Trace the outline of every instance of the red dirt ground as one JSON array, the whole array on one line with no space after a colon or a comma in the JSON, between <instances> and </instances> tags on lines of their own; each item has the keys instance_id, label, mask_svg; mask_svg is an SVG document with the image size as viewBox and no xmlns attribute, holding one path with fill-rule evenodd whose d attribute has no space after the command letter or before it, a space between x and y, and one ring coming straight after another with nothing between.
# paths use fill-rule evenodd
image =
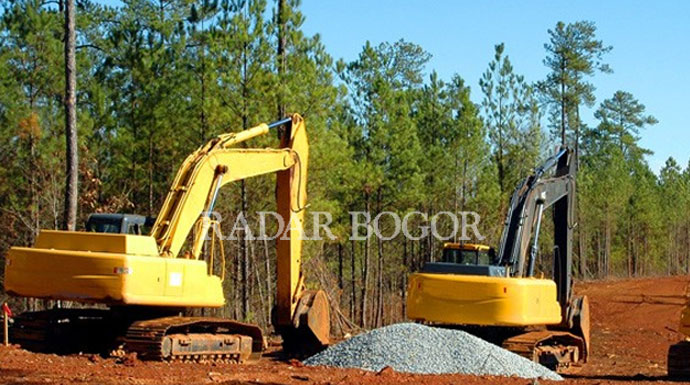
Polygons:
<instances>
[{"instance_id":1,"label":"red dirt ground","mask_svg":"<svg viewBox=\"0 0 690 385\"><path fill-rule=\"evenodd\" d=\"M92 356L61 356L32 353L17 348L0 346L0 384L205 384L218 383L231 385L248 384L456 384L477 385L481 384L530 385L541 383L552 385L550 381L533 381L515 378L483 377L456 375L409 375L386 370L380 373L319 367L302 367L298 362L288 363L267 358L255 363L240 365L225 364L155 363L128 360L104 359ZM665 382L666 353L668 346L681 338L676 330L688 277L672 277L594 282L577 285L576 292L589 295L592 312L592 356L590 362L576 375L567 378L562 384L571 385L625 384L643 382Z\"/></svg>"}]
</instances>

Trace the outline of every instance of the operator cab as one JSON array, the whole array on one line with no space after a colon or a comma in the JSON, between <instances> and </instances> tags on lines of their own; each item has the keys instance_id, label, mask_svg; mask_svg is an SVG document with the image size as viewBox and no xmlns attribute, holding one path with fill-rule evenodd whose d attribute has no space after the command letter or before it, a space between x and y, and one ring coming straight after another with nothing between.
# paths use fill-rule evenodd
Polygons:
<instances>
[{"instance_id":1,"label":"operator cab","mask_svg":"<svg viewBox=\"0 0 690 385\"><path fill-rule=\"evenodd\" d=\"M505 276L505 268L501 266L496 265L497 261L495 249L486 245L474 244L444 243L443 250L440 262L429 262L425 264L421 271L422 273L445 274L473 275L496 276Z\"/></svg>"},{"instance_id":2,"label":"operator cab","mask_svg":"<svg viewBox=\"0 0 690 385\"><path fill-rule=\"evenodd\" d=\"M444 243L441 262L461 264L468 265L472 264L477 265L489 265L495 260L496 256L495 250L489 246L478 244L470 244Z\"/></svg>"},{"instance_id":3,"label":"operator cab","mask_svg":"<svg viewBox=\"0 0 690 385\"><path fill-rule=\"evenodd\" d=\"M150 230L154 222L154 218L133 214L111 213L95 213L89 215L86 225L86 231L90 232L109 233L139 235L145 235L150 233Z\"/></svg>"}]
</instances>

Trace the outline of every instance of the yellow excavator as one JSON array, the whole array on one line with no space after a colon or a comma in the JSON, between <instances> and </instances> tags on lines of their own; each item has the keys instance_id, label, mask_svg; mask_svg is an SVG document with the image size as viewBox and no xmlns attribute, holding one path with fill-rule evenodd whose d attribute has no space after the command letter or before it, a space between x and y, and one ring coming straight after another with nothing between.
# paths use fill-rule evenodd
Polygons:
<instances>
[{"instance_id":1,"label":"yellow excavator","mask_svg":"<svg viewBox=\"0 0 690 385\"><path fill-rule=\"evenodd\" d=\"M518 185L512 196L498 252L485 245L446 243L440 262L426 263L420 271L411 275L408 288L407 315L411 320L444 327L460 328L546 366L562 372L571 371L586 361L590 351L589 305L586 296L577 297L572 294L571 258L575 200L575 179L576 171L573 152L567 148L562 148ZM534 274L543 212L553 206L554 234L553 279ZM552 167L556 171L550 176Z\"/></svg>"},{"instance_id":2,"label":"yellow excavator","mask_svg":"<svg viewBox=\"0 0 690 385\"><path fill-rule=\"evenodd\" d=\"M6 257L5 290L12 295L102 305L98 307L74 309L55 309L21 314L16 319L10 334L14 342L39 350L66 351L108 348L115 342L124 342L124 351L137 353L139 358L159 360L201 360L220 359L240 362L261 354L266 344L259 326L222 318L182 316L183 310L193 308L219 308L225 304L222 282L225 274L225 263L222 241L215 237L220 225L212 216L220 188L229 183L263 174L277 173L276 195L277 211L286 225L277 240L277 284L276 303L272 316L274 329L283 337L284 348L290 351L307 352L319 350L329 343L330 324L329 303L322 290L306 290L301 267L302 232L307 197L306 190L309 145L304 120L297 114L276 122L264 124L236 133L222 134L190 154L182 164L149 235L140 235L135 231L121 231L93 232L41 230L33 247L12 247ZM277 128L281 144L276 148L239 148L239 144L266 133ZM109 226L94 220L94 228ZM128 218L119 216L116 223L126 223Z\"/></svg>"}]
</instances>

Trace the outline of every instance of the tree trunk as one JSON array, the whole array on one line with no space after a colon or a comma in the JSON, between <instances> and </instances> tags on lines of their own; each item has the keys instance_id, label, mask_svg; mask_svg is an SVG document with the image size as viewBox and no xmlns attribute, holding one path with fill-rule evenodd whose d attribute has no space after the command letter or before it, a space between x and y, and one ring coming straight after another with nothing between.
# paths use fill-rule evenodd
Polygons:
<instances>
[{"instance_id":1,"label":"tree trunk","mask_svg":"<svg viewBox=\"0 0 690 385\"><path fill-rule=\"evenodd\" d=\"M463 212L465 211L467 191L467 181L468 163L468 159L465 158L463 162L463 167L461 187L461 192L460 211ZM456 209L456 214L457 212L457 207Z\"/></svg>"},{"instance_id":2,"label":"tree trunk","mask_svg":"<svg viewBox=\"0 0 690 385\"><path fill-rule=\"evenodd\" d=\"M149 134L148 153L148 214L146 215L153 216L154 196L154 158L153 132Z\"/></svg>"},{"instance_id":3,"label":"tree trunk","mask_svg":"<svg viewBox=\"0 0 690 385\"><path fill-rule=\"evenodd\" d=\"M648 241L649 237L647 236L645 237L644 238L644 242L645 258L642 262L642 267L638 272L638 274L645 274L647 271L647 264L649 260L649 243Z\"/></svg>"},{"instance_id":4,"label":"tree trunk","mask_svg":"<svg viewBox=\"0 0 690 385\"><path fill-rule=\"evenodd\" d=\"M585 231L585 227L580 225L578 228L578 240L579 268L579 273L580 279L586 279L587 261L587 249L586 245L587 239Z\"/></svg>"},{"instance_id":5,"label":"tree trunk","mask_svg":"<svg viewBox=\"0 0 690 385\"><path fill-rule=\"evenodd\" d=\"M687 272L685 273L690 274L690 221L687 222L685 229L685 244L686 242L685 249L685 258L688 262Z\"/></svg>"},{"instance_id":6,"label":"tree trunk","mask_svg":"<svg viewBox=\"0 0 690 385\"><path fill-rule=\"evenodd\" d=\"M431 231L429 231L429 233L426 238L427 242L427 254L424 261L427 262L435 262L434 253L434 243L435 239ZM428 218L432 218L434 214L433 211L433 207L431 206L430 205L427 214Z\"/></svg>"},{"instance_id":7,"label":"tree trunk","mask_svg":"<svg viewBox=\"0 0 690 385\"><path fill-rule=\"evenodd\" d=\"M137 103L135 91L138 87L137 80L132 72L130 75L130 80L132 84L129 94L129 113L133 145L129 148L130 154L130 173L132 197L130 199L135 210L139 207L139 184L137 172L137 166L139 162L138 155L137 143L139 143L138 132L137 109ZM134 59L131 59L129 65L133 68L135 64Z\"/></svg>"},{"instance_id":8,"label":"tree trunk","mask_svg":"<svg viewBox=\"0 0 690 385\"><path fill-rule=\"evenodd\" d=\"M261 279L260 272L259 263L253 263L254 269L254 273L256 280L256 289L258 292L258 296L260 300L261 306L261 310L264 311L267 309L267 300L264 296ZM249 243L252 247L252 257L256 256L255 255L255 243ZM264 316L263 320L267 321L266 325L270 325L270 316ZM260 313L257 312L256 320L262 320L259 316ZM253 258L254 262L257 260Z\"/></svg>"},{"instance_id":9,"label":"tree trunk","mask_svg":"<svg viewBox=\"0 0 690 385\"><path fill-rule=\"evenodd\" d=\"M240 306L241 301L240 288L242 284L241 279L241 253L240 251L243 243L243 239L244 238L240 237L237 243L237 248L235 253L233 269L234 269L233 280L233 313L233 319L241 319Z\"/></svg>"},{"instance_id":10,"label":"tree trunk","mask_svg":"<svg viewBox=\"0 0 690 385\"><path fill-rule=\"evenodd\" d=\"M273 306L272 291L273 293L272 284L272 274L270 262L270 256L268 248L268 242L265 236L263 242L264 253L266 274L267 302L267 324L270 324L271 318L271 311Z\"/></svg>"},{"instance_id":11,"label":"tree trunk","mask_svg":"<svg viewBox=\"0 0 690 385\"><path fill-rule=\"evenodd\" d=\"M565 80L565 60L561 60L561 80L560 78L561 93L560 98L561 96L561 145L564 146L566 145L566 115L567 117L566 108L566 102L565 87L566 89Z\"/></svg>"},{"instance_id":12,"label":"tree trunk","mask_svg":"<svg viewBox=\"0 0 690 385\"><path fill-rule=\"evenodd\" d=\"M203 41L201 45L201 74L200 83L201 87L200 100L200 120L201 124L200 141L200 145L203 145L206 141L206 136L208 128L207 125L207 119L205 109L206 93L205 70L206 72L205 55L205 38L202 38ZM202 22L202 31L203 29L203 20Z\"/></svg>"},{"instance_id":13,"label":"tree trunk","mask_svg":"<svg viewBox=\"0 0 690 385\"><path fill-rule=\"evenodd\" d=\"M605 230L604 259L605 260L604 267L604 271L605 277L609 277L610 267L611 246L612 244L611 236L612 234L610 220L607 218L605 226Z\"/></svg>"},{"instance_id":14,"label":"tree trunk","mask_svg":"<svg viewBox=\"0 0 690 385\"><path fill-rule=\"evenodd\" d=\"M633 220L634 219L630 218L628 226L629 230L627 246L628 252L628 277L632 277L634 273L634 231Z\"/></svg>"},{"instance_id":15,"label":"tree trunk","mask_svg":"<svg viewBox=\"0 0 690 385\"><path fill-rule=\"evenodd\" d=\"M384 304L383 297L384 299L383 289L384 291L383 279L384 281L383 267L384 263L383 262L384 257L383 252L383 242L379 236L376 237L377 241L378 258L377 275L377 295L376 318L375 323L376 327L382 326L383 320L384 311L383 310Z\"/></svg>"},{"instance_id":16,"label":"tree trunk","mask_svg":"<svg viewBox=\"0 0 690 385\"><path fill-rule=\"evenodd\" d=\"M240 241L241 271L241 275L242 279L241 283L242 287L242 319L246 320L249 313L249 298L248 287L249 263L247 241L247 233L246 228L242 230L242 237ZM246 221L247 215L247 203L246 184L245 180L240 181L241 195L241 212Z\"/></svg>"},{"instance_id":17,"label":"tree trunk","mask_svg":"<svg viewBox=\"0 0 690 385\"><path fill-rule=\"evenodd\" d=\"M278 80L277 107L278 119L283 119L286 115L286 109L284 97L282 89L284 75L286 71L286 53L285 49L287 44L287 22L286 17L287 7L286 0L278 0L277 22L278 28L277 64Z\"/></svg>"},{"instance_id":18,"label":"tree trunk","mask_svg":"<svg viewBox=\"0 0 690 385\"><path fill-rule=\"evenodd\" d=\"M30 181L30 194L31 198L30 219L33 228L30 235L29 244L33 244L40 230L40 204L38 195L39 193L37 178L35 172L31 172L29 177ZM30 156L29 165L32 170L36 170L38 166L36 150L36 140L33 134L30 134L29 141L29 150Z\"/></svg>"},{"instance_id":19,"label":"tree trunk","mask_svg":"<svg viewBox=\"0 0 690 385\"><path fill-rule=\"evenodd\" d=\"M603 277L602 276L602 269L603 271L602 264L602 255L603 255L601 243L601 229L600 229L596 232L597 248L597 254L596 252L597 260L597 269L596 276L599 278Z\"/></svg>"},{"instance_id":20,"label":"tree trunk","mask_svg":"<svg viewBox=\"0 0 690 385\"><path fill-rule=\"evenodd\" d=\"M375 317L374 325L377 327L381 327L383 320L383 288L384 290L383 281L384 277L383 272L383 246L381 237L377 236L376 238L377 254L377 264L376 287L376 296ZM382 212L381 201L382 203L382 193L380 188L377 192L376 202L377 210L377 214Z\"/></svg>"},{"instance_id":21,"label":"tree trunk","mask_svg":"<svg viewBox=\"0 0 690 385\"><path fill-rule=\"evenodd\" d=\"M64 27L65 33L64 53L65 59L65 93L64 97L65 117L66 161L66 175L64 221L64 229L74 231L76 228L76 224L78 189L78 159L76 113L76 70L75 47L75 11L74 0L66 0L65 7L65 23Z\"/></svg>"},{"instance_id":22,"label":"tree trunk","mask_svg":"<svg viewBox=\"0 0 690 385\"><path fill-rule=\"evenodd\" d=\"M576 119L575 126L575 146L574 150L575 156L575 170L579 172L579 151L580 129L580 123L579 106L574 106L575 110ZM577 211L575 220L577 221Z\"/></svg>"},{"instance_id":23,"label":"tree trunk","mask_svg":"<svg viewBox=\"0 0 690 385\"><path fill-rule=\"evenodd\" d=\"M406 314L406 289L407 285L408 263L408 241L406 237L403 237L403 249L402 262L403 270L401 282L400 286L401 298L401 319L405 320Z\"/></svg>"},{"instance_id":24,"label":"tree trunk","mask_svg":"<svg viewBox=\"0 0 690 385\"><path fill-rule=\"evenodd\" d=\"M247 283L249 263L247 248L247 230L246 228L241 231L242 236L240 242L241 273L242 275L242 317L245 321L249 313L249 297ZM249 129L248 104L249 95L248 84L248 47L248 43L243 43L242 60L242 126L243 130ZM247 197L246 180L240 180L241 206L241 213L244 217L245 221L247 220Z\"/></svg>"},{"instance_id":25,"label":"tree trunk","mask_svg":"<svg viewBox=\"0 0 690 385\"><path fill-rule=\"evenodd\" d=\"M350 318L355 321L356 317L356 271L356 241L352 240L351 243L351 266L350 279L351 287L350 310Z\"/></svg>"},{"instance_id":26,"label":"tree trunk","mask_svg":"<svg viewBox=\"0 0 690 385\"><path fill-rule=\"evenodd\" d=\"M366 317L368 299L367 294L368 275L369 265L369 256L370 240L368 236L365 241L364 248L364 258L362 264L362 280L360 308L360 326L366 329L367 325L367 315ZM370 212L369 195L365 193L365 202L366 212ZM367 228L367 236L368 234L368 226L371 225L367 222L366 224Z\"/></svg>"},{"instance_id":27,"label":"tree trunk","mask_svg":"<svg viewBox=\"0 0 690 385\"><path fill-rule=\"evenodd\" d=\"M338 276L339 280L338 280L340 292L342 293L344 286L343 265L343 247L342 243L338 243L337 247L338 249Z\"/></svg>"},{"instance_id":28,"label":"tree trunk","mask_svg":"<svg viewBox=\"0 0 690 385\"><path fill-rule=\"evenodd\" d=\"M250 298L259 298L262 303L263 301L263 295L261 291L260 280L258 273L258 264L256 263L255 244L252 240L247 240L248 263L246 269L247 278L246 283L248 287L247 309L249 310L251 306ZM256 322L260 319L258 312L252 311L248 313L256 313L256 316L252 318ZM254 280L250 275L255 273L252 271L256 271L256 283L255 285ZM253 265L254 270L250 269ZM264 306L260 306L262 309Z\"/></svg>"}]
</instances>

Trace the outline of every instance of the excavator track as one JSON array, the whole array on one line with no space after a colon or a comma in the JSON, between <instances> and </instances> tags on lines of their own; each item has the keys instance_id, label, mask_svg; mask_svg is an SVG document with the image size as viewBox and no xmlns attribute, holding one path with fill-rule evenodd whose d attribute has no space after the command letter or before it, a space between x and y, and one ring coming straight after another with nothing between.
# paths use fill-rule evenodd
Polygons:
<instances>
[{"instance_id":1,"label":"excavator track","mask_svg":"<svg viewBox=\"0 0 690 385\"><path fill-rule=\"evenodd\" d=\"M264 344L262 332L258 326L220 318L198 317L184 317L174 316L134 322L128 329L125 338L125 351L137 353L137 357L145 360L168 361L230 361L239 363L260 357Z\"/></svg>"},{"instance_id":2,"label":"excavator track","mask_svg":"<svg viewBox=\"0 0 690 385\"><path fill-rule=\"evenodd\" d=\"M502 343L503 348L543 365L560 373L573 372L586 360L586 350L584 341L580 338L568 332L547 330L533 331L522 334L507 339Z\"/></svg>"},{"instance_id":3,"label":"excavator track","mask_svg":"<svg viewBox=\"0 0 690 385\"><path fill-rule=\"evenodd\" d=\"M99 309L54 309L42 311L20 313L15 319L9 334L10 340L26 349L34 351L70 354L70 353L85 352L94 353L106 350L113 345L118 333L118 325L112 317L110 311Z\"/></svg>"}]
</instances>

